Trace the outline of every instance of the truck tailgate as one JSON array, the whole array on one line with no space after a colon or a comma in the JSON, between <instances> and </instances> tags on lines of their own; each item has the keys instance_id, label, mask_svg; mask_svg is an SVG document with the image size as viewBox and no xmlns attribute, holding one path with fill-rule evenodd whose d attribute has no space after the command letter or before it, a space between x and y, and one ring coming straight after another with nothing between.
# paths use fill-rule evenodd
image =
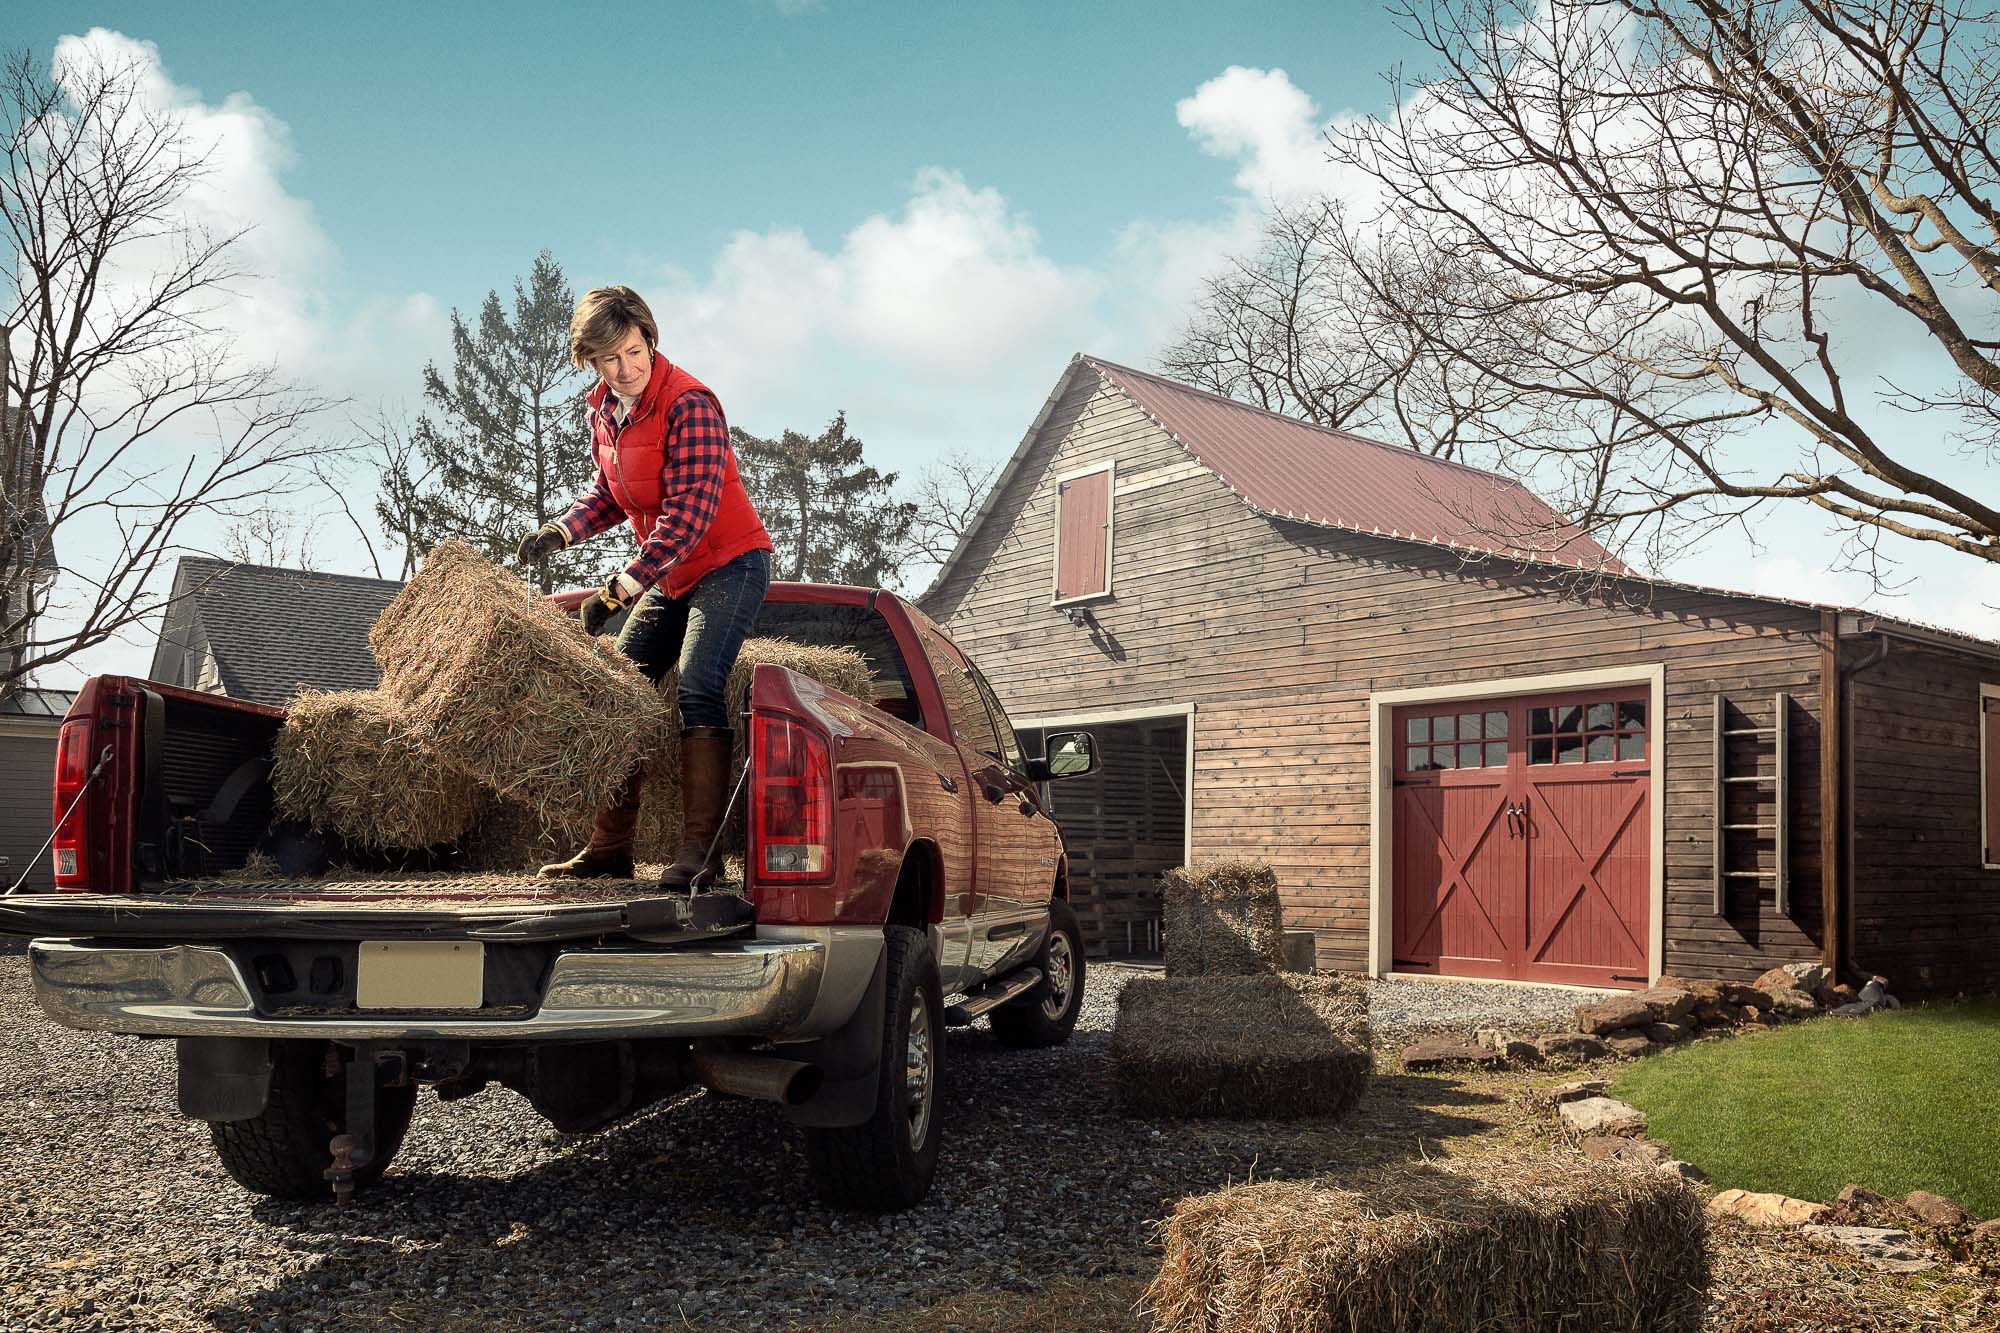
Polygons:
<instances>
[{"instance_id":1,"label":"truck tailgate","mask_svg":"<svg viewBox=\"0 0 2000 1333\"><path fill-rule=\"evenodd\" d=\"M663 941L714 935L684 894L661 896L650 881L612 880L556 884L529 876L439 875L325 880L218 880L171 883L144 895L51 893L0 898L0 934L185 941L256 938L333 940L449 938L519 942L553 942L622 933Z\"/></svg>"}]
</instances>

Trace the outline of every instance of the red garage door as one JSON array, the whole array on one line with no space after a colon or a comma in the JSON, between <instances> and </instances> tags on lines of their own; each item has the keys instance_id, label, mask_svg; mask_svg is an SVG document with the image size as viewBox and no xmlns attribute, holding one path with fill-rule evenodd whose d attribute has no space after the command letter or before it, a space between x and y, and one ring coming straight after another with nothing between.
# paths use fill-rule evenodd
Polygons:
<instances>
[{"instance_id":1,"label":"red garage door","mask_svg":"<svg viewBox=\"0 0 2000 1333\"><path fill-rule=\"evenodd\" d=\"M1398 971L1606 986L1643 986L1648 979L1651 722L1644 687L1395 709L1393 962Z\"/></svg>"}]
</instances>

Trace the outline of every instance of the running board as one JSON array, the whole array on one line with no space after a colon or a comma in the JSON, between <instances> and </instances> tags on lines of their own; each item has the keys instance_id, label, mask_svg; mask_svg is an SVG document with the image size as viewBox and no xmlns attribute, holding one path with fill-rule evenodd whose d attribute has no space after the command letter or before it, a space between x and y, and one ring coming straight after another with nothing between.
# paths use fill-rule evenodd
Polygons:
<instances>
[{"instance_id":1,"label":"running board","mask_svg":"<svg viewBox=\"0 0 2000 1333\"><path fill-rule=\"evenodd\" d=\"M998 1006L1023 994L1041 982L1043 973L1037 968L1029 967L991 984L946 1008L944 1015L946 1024L950 1026L964 1026Z\"/></svg>"}]
</instances>

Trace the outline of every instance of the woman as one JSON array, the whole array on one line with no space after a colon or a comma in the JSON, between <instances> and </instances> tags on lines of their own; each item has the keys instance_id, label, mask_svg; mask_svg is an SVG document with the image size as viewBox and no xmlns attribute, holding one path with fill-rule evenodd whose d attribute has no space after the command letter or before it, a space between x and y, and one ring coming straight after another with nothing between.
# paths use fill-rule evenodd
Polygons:
<instances>
[{"instance_id":1,"label":"woman","mask_svg":"<svg viewBox=\"0 0 2000 1333\"><path fill-rule=\"evenodd\" d=\"M661 879L661 888L687 888L705 861L725 805L732 735L724 694L727 677L762 604L769 580L770 539L741 483L721 405L712 391L657 352L658 327L646 303L628 286L594 288L580 300L569 327L573 363L601 377L586 399L597 472L593 487L562 516L522 540L518 554L526 565L629 519L639 541L637 556L581 605L582 626L594 636L617 611L631 607L617 646L656 685L671 665L679 670L683 833L676 857ZM569 860L540 868L545 878L630 877L641 780L636 772L613 806L595 814L588 844Z\"/></svg>"}]
</instances>

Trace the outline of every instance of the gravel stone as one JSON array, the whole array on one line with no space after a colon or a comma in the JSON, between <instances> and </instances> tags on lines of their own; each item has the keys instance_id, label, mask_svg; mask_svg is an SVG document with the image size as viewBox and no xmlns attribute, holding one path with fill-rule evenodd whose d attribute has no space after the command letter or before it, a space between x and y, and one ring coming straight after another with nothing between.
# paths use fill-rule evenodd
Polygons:
<instances>
[{"instance_id":1,"label":"gravel stone","mask_svg":"<svg viewBox=\"0 0 2000 1333\"><path fill-rule=\"evenodd\" d=\"M1369 984L1371 1024L1380 1043L1387 1046L1415 1034L1454 1033L1471 1040L1481 1028L1503 1029L1519 1036L1571 1030L1577 1006L1622 992L1466 982L1450 982L1398 977L1380 979Z\"/></svg>"}]
</instances>

